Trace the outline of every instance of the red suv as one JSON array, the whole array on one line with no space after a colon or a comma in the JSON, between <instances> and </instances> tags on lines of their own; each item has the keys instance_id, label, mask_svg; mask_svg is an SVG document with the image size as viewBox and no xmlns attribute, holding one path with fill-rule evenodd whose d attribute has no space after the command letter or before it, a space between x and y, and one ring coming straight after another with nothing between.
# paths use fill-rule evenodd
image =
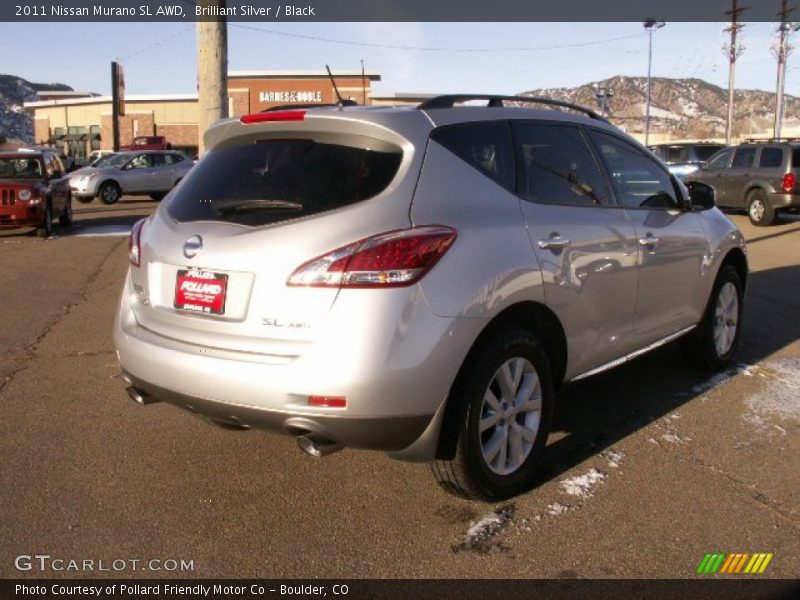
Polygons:
<instances>
[{"instance_id":1,"label":"red suv","mask_svg":"<svg viewBox=\"0 0 800 600\"><path fill-rule=\"evenodd\" d=\"M57 216L62 226L69 226L72 221L72 211L69 181L65 176L65 170L58 157L54 152L0 152L0 229L12 229L24 227L36 227L40 235L49 237L52 233L52 220Z\"/></svg>"},{"instance_id":2,"label":"red suv","mask_svg":"<svg viewBox=\"0 0 800 600\"><path fill-rule=\"evenodd\" d=\"M123 150L137 151L142 150L166 150L171 149L171 144L169 144L164 136L138 136L140 137L135 137L131 145L121 148Z\"/></svg>"}]
</instances>

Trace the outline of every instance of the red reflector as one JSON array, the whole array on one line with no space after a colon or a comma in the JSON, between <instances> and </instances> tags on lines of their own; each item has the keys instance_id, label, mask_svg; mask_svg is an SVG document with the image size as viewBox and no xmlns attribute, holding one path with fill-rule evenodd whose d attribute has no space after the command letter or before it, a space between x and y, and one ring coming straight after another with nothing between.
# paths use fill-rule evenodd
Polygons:
<instances>
[{"instance_id":1,"label":"red reflector","mask_svg":"<svg viewBox=\"0 0 800 600\"><path fill-rule=\"evenodd\" d=\"M794 173L788 173L784 175L782 183L782 188L784 192L790 192L794 189L796 181Z\"/></svg>"},{"instance_id":2,"label":"red reflector","mask_svg":"<svg viewBox=\"0 0 800 600\"><path fill-rule=\"evenodd\" d=\"M308 399L308 405L311 406L325 407L344 408L347 406L347 401L346 397L330 396L310 396Z\"/></svg>"},{"instance_id":3,"label":"red reflector","mask_svg":"<svg viewBox=\"0 0 800 600\"><path fill-rule=\"evenodd\" d=\"M303 121L306 113L306 110L287 110L285 111L280 111L251 114L242 116L240 119L241 123L248 124L265 122L296 121Z\"/></svg>"}]
</instances>

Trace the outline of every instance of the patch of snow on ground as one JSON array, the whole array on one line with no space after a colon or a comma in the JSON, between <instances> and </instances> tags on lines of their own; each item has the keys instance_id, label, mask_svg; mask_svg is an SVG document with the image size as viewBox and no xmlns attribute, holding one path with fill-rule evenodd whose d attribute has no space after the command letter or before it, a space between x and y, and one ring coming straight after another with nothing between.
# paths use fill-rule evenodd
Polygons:
<instances>
[{"instance_id":1,"label":"patch of snow on ground","mask_svg":"<svg viewBox=\"0 0 800 600\"><path fill-rule=\"evenodd\" d=\"M796 358L775 359L764 363L760 373L766 381L766 389L753 395L745 401L749 412L745 415L745 419L756 425L763 425L772 418L783 420L795 420L800 421L800 359Z\"/></svg>"},{"instance_id":2,"label":"patch of snow on ground","mask_svg":"<svg viewBox=\"0 0 800 600\"><path fill-rule=\"evenodd\" d=\"M471 550L487 550L492 538L497 535L504 526L511 520L514 511L513 507L510 506L499 509L485 516L471 526L467 532L462 545L464 549Z\"/></svg>"},{"instance_id":3,"label":"patch of snow on ground","mask_svg":"<svg viewBox=\"0 0 800 600\"><path fill-rule=\"evenodd\" d=\"M604 479L607 478L605 474L593 468L585 474L560 481L560 484L563 491L567 494L583 498L587 498L593 495L592 489Z\"/></svg>"},{"instance_id":4,"label":"patch of snow on ground","mask_svg":"<svg viewBox=\"0 0 800 600\"><path fill-rule=\"evenodd\" d=\"M705 381L698 384L691 388L690 395L699 395L725 382L729 379L738 374L749 376L760 373L759 367L749 365L741 364L732 368L715 374Z\"/></svg>"},{"instance_id":5,"label":"patch of snow on ground","mask_svg":"<svg viewBox=\"0 0 800 600\"><path fill-rule=\"evenodd\" d=\"M574 509L576 507L569 505L564 505L559 503L555 503L548 506L548 514L553 515L559 515Z\"/></svg>"},{"instance_id":6,"label":"patch of snow on ground","mask_svg":"<svg viewBox=\"0 0 800 600\"><path fill-rule=\"evenodd\" d=\"M609 448L604 451L600 454L608 461L608 466L612 468L618 468L622 462L624 458L624 454L620 452L617 452L611 448Z\"/></svg>"}]
</instances>

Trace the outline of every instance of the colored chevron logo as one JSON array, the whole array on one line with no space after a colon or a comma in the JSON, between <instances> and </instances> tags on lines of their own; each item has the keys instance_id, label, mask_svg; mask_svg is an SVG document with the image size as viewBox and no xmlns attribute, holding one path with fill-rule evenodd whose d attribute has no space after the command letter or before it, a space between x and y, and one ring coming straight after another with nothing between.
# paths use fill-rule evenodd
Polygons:
<instances>
[{"instance_id":1,"label":"colored chevron logo","mask_svg":"<svg viewBox=\"0 0 800 600\"><path fill-rule=\"evenodd\" d=\"M757 553L753 554L743 553L733 553L729 554L721 553L707 553L701 561L696 570L696 574L759 574L763 573L773 557L773 553Z\"/></svg>"}]
</instances>

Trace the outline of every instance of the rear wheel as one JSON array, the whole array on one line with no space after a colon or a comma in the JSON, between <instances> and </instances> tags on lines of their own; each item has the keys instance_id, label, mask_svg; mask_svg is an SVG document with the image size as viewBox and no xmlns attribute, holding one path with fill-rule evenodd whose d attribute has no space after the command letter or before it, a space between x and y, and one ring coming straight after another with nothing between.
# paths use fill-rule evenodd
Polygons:
<instances>
[{"instance_id":1,"label":"rear wheel","mask_svg":"<svg viewBox=\"0 0 800 600\"><path fill-rule=\"evenodd\" d=\"M776 218L776 211L767 200L765 192L760 189L755 189L750 191L747 197L747 209L749 218L752 224L759 226L768 226L773 224Z\"/></svg>"},{"instance_id":2,"label":"rear wheel","mask_svg":"<svg viewBox=\"0 0 800 600\"><path fill-rule=\"evenodd\" d=\"M69 194L66 199L65 204L64 212L60 215L59 220L59 224L63 227L68 227L73 223L72 198Z\"/></svg>"},{"instance_id":3,"label":"rear wheel","mask_svg":"<svg viewBox=\"0 0 800 600\"><path fill-rule=\"evenodd\" d=\"M103 203L109 205L116 204L119 200L121 196L121 191L118 185L114 182L105 182L99 187L98 194Z\"/></svg>"},{"instance_id":4,"label":"rear wheel","mask_svg":"<svg viewBox=\"0 0 800 600\"><path fill-rule=\"evenodd\" d=\"M540 342L523 329L507 329L492 335L468 361L453 388L450 401L463 403L461 409L452 413L460 419L457 445L453 459L436 461L430 466L437 481L446 491L463 497L493 501L517 495L531 488L535 481L535 470L547 441L553 405L553 392L549 364Z\"/></svg>"},{"instance_id":5,"label":"rear wheel","mask_svg":"<svg viewBox=\"0 0 800 600\"><path fill-rule=\"evenodd\" d=\"M740 337L744 290L741 278L735 268L730 265L724 265L718 275L702 321L694 331L680 342L682 349L691 363L702 368L716 370L723 368L730 363L737 349Z\"/></svg>"}]
</instances>

